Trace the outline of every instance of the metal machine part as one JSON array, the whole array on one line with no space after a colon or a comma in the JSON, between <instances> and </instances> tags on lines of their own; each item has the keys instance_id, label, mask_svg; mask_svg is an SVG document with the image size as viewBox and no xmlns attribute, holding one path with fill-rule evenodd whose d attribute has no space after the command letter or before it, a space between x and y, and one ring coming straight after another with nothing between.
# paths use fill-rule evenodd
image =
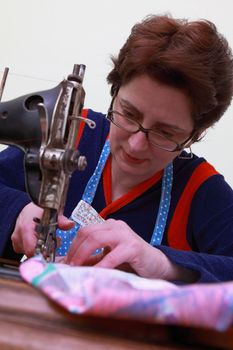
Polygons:
<instances>
[{"instance_id":1,"label":"metal machine part","mask_svg":"<svg viewBox=\"0 0 233 350\"><path fill-rule=\"evenodd\" d=\"M43 253L44 258L48 261L54 261L55 257L56 243L56 231L58 214L63 211L66 199L70 178L73 171L77 170L84 170L87 163L86 158L76 149L75 144L80 122L86 122L91 128L95 128L95 123L87 118L82 118L81 114L84 102L85 92L82 85L86 66L75 64L72 73L55 88L48 90L29 94L10 101L0 103L0 143L17 146L25 152L24 162L25 170L26 189L33 202L44 209L42 217L34 219L36 230L38 237L35 254ZM0 87L0 99L2 95L8 71L6 67Z\"/></svg>"}]
</instances>

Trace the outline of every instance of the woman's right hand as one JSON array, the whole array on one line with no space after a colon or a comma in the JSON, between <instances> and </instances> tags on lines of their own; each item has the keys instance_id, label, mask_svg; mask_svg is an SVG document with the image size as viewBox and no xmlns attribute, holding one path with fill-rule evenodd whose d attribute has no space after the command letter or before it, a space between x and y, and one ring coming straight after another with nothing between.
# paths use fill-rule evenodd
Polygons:
<instances>
[{"instance_id":1,"label":"woman's right hand","mask_svg":"<svg viewBox=\"0 0 233 350\"><path fill-rule=\"evenodd\" d=\"M29 257L33 256L36 244L37 238L37 234L35 231L35 223L33 220L34 217L41 218L43 213L43 209L37 206L33 203L30 203L24 207L20 213L16 221L15 227L13 233L11 237L13 247L16 253L22 253Z\"/></svg>"},{"instance_id":2,"label":"woman's right hand","mask_svg":"<svg viewBox=\"0 0 233 350\"><path fill-rule=\"evenodd\" d=\"M30 203L24 207L20 213L17 219L13 233L11 237L13 247L16 253L20 253L24 254L28 257L33 257L35 249L37 240L37 234L35 231L35 223L33 220L34 217L41 218L43 214L43 209L37 206L33 203ZM70 229L74 226L74 222L70 220L63 215L58 215L58 225L60 229L66 230Z\"/></svg>"}]
</instances>

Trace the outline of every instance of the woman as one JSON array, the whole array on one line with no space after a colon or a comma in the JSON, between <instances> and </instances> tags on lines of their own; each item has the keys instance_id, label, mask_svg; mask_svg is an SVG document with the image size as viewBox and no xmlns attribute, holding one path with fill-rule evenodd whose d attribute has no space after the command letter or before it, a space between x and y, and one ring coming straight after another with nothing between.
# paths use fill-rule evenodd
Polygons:
<instances>
[{"instance_id":1,"label":"woman","mask_svg":"<svg viewBox=\"0 0 233 350\"><path fill-rule=\"evenodd\" d=\"M88 158L88 168L84 173L75 172L71 179L64 216L59 217L59 227L75 237L64 259L65 263L79 265L91 263L101 267L114 268L123 266L143 277L185 282L208 282L229 280L233 278L233 191L218 172L203 159L184 151L203 136L203 132L219 120L231 102L233 88L233 64L231 52L226 41L217 31L214 25L207 21L190 22L166 16L151 16L133 27L131 34L117 57L113 59L114 66L108 77L113 98L107 117L90 110L86 111L88 118L93 119L97 125L95 132L84 129L78 148ZM17 253L33 254L36 240L32 218L41 214L41 210L30 202L23 191L22 153L8 148L1 157L1 191L5 191L7 198L14 198L14 202L3 203L12 214L5 219L4 237L12 235L13 247ZM68 218L81 198L90 204L107 221L78 229ZM17 161L19 181L10 168L10 164ZM101 253L93 256L93 252L101 247L105 248ZM67 234L59 230L58 235L63 236Z\"/></svg>"}]
</instances>

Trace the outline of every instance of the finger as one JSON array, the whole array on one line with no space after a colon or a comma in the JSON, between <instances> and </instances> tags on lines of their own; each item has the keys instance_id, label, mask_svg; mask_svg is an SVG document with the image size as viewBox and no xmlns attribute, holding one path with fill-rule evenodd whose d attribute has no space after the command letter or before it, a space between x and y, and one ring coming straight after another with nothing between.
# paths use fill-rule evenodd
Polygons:
<instances>
[{"instance_id":1,"label":"finger","mask_svg":"<svg viewBox=\"0 0 233 350\"><path fill-rule=\"evenodd\" d=\"M11 237L12 245L15 252L19 254L24 252L23 250L23 246L22 241L18 239L18 236L14 231Z\"/></svg>"},{"instance_id":2,"label":"finger","mask_svg":"<svg viewBox=\"0 0 233 350\"><path fill-rule=\"evenodd\" d=\"M73 221L69 219L63 215L59 215L58 218L58 225L60 229L64 230L68 230L74 227L75 225L74 221Z\"/></svg>"},{"instance_id":3,"label":"finger","mask_svg":"<svg viewBox=\"0 0 233 350\"><path fill-rule=\"evenodd\" d=\"M34 226L32 227L24 227L23 230L23 235L19 232L22 232L22 229L15 229L11 237L13 248L16 253L23 253L27 255L28 257L33 255L36 243L36 239L37 235L34 231Z\"/></svg>"},{"instance_id":4,"label":"finger","mask_svg":"<svg viewBox=\"0 0 233 350\"><path fill-rule=\"evenodd\" d=\"M115 268L126 262L125 255L126 254L122 254L122 249L119 247L118 247L113 250L112 250L107 254L103 257L103 259L96 264L95 267L108 268Z\"/></svg>"},{"instance_id":5,"label":"finger","mask_svg":"<svg viewBox=\"0 0 233 350\"><path fill-rule=\"evenodd\" d=\"M111 234L112 226L107 223L89 225L79 230L77 235L73 241L71 246L68 252L66 260L67 263L80 265L84 263L89 257L91 255L99 248L109 246L112 250L119 242L119 236Z\"/></svg>"},{"instance_id":6,"label":"finger","mask_svg":"<svg viewBox=\"0 0 233 350\"><path fill-rule=\"evenodd\" d=\"M88 239L83 241L73 253L72 255L68 252L66 261L68 264L75 265L83 265L85 261L87 261L90 256L95 252L95 250L99 248L99 246L97 246L94 244L90 244L89 237Z\"/></svg>"},{"instance_id":7,"label":"finger","mask_svg":"<svg viewBox=\"0 0 233 350\"><path fill-rule=\"evenodd\" d=\"M100 237L100 232L98 231L98 227L101 228L101 236L104 236L104 232L103 228L104 224L93 224L95 225L90 225L79 229L78 233L74 239L71 245L67 254L66 261L68 263L70 263L74 258L81 246L84 241L87 240L92 248L91 249L91 253L92 253L97 249L103 246L105 246L108 244L102 244L98 243L97 238L99 235Z\"/></svg>"},{"instance_id":8,"label":"finger","mask_svg":"<svg viewBox=\"0 0 233 350\"><path fill-rule=\"evenodd\" d=\"M109 253L111 249L108 247L106 247L102 249L101 252L90 256L84 263L83 265L88 266L93 266L97 264L98 262L102 260L105 255Z\"/></svg>"},{"instance_id":9,"label":"finger","mask_svg":"<svg viewBox=\"0 0 233 350\"><path fill-rule=\"evenodd\" d=\"M108 243L109 237L109 233L103 232L101 229L101 232L96 232L96 230L90 229L90 226L80 230L78 234L75 238L68 252L66 259L66 263L70 264L81 265L86 264L86 262L94 253L98 249L105 247L109 247L104 249L104 255L111 249L111 244Z\"/></svg>"},{"instance_id":10,"label":"finger","mask_svg":"<svg viewBox=\"0 0 233 350\"><path fill-rule=\"evenodd\" d=\"M110 249L109 247L106 247L102 249L100 253L94 254L93 254L87 258L83 264L85 266L93 266L99 262L105 255L109 253ZM62 258L62 262L66 264L69 264L69 259L68 261L67 256L63 257Z\"/></svg>"},{"instance_id":11,"label":"finger","mask_svg":"<svg viewBox=\"0 0 233 350\"><path fill-rule=\"evenodd\" d=\"M24 253L23 243L23 239L21 233L22 231L17 224L16 224L15 228L11 236L12 245L15 252L18 253Z\"/></svg>"},{"instance_id":12,"label":"finger","mask_svg":"<svg viewBox=\"0 0 233 350\"><path fill-rule=\"evenodd\" d=\"M32 257L34 255L35 251L36 244L37 240L37 236L36 232L30 231L26 234L24 235L23 242L23 253L28 257Z\"/></svg>"},{"instance_id":13,"label":"finger","mask_svg":"<svg viewBox=\"0 0 233 350\"><path fill-rule=\"evenodd\" d=\"M101 253L100 253L93 255L89 256L89 258L81 265L86 266L93 266L97 264L103 257L104 255L102 251Z\"/></svg>"},{"instance_id":14,"label":"finger","mask_svg":"<svg viewBox=\"0 0 233 350\"><path fill-rule=\"evenodd\" d=\"M73 259L73 258L76 253L78 248L86 238L86 237L82 232L83 229L81 229L78 231L78 235L75 236L65 258L65 263L69 264Z\"/></svg>"}]
</instances>

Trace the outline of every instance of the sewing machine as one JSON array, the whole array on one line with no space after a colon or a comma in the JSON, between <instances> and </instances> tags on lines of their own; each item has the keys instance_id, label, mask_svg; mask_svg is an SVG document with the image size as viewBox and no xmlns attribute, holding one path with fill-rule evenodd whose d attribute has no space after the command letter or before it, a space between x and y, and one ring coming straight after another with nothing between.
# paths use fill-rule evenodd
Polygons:
<instances>
[{"instance_id":1,"label":"sewing machine","mask_svg":"<svg viewBox=\"0 0 233 350\"><path fill-rule=\"evenodd\" d=\"M77 169L81 171L85 169L87 162L86 158L75 148L75 143L80 121L86 122L93 129L95 126L94 122L86 118L81 117L85 94L82 84L86 66L75 64L72 73L57 86L49 90L28 94L10 101L0 103L0 143L17 146L25 152L24 164L25 168L26 186L27 191L33 202L44 209L42 219L34 218L35 223L35 227L38 237L35 254L41 253L47 261L54 261L55 257L56 243L56 233L58 213L62 211L65 203L70 177L73 171ZM0 88L0 98L2 96L8 73L8 67L4 72Z\"/></svg>"}]
</instances>

